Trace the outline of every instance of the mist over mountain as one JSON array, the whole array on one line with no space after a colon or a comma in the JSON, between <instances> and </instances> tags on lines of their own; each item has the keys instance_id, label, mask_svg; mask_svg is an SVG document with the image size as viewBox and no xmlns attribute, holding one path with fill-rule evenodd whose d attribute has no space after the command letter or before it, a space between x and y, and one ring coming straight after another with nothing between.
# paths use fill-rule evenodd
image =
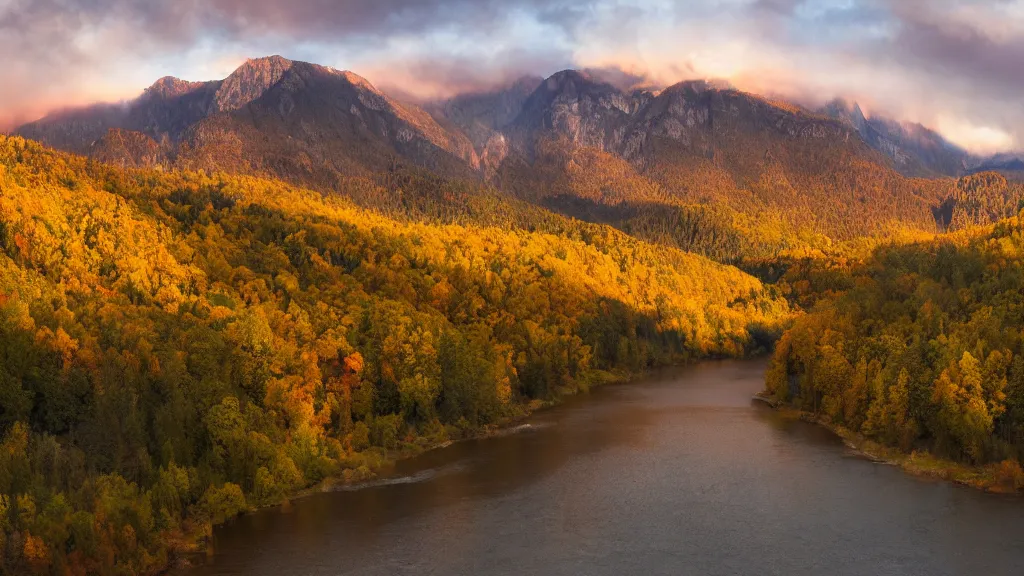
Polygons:
<instances>
[{"instance_id":1,"label":"mist over mountain","mask_svg":"<svg viewBox=\"0 0 1024 576\"><path fill-rule=\"evenodd\" d=\"M866 117L857 103L839 99L827 104L822 111L829 116L839 119L855 128L866 143L886 154L900 171L911 176L950 176L964 173L975 160L967 151L949 142L935 131L916 123L903 123L884 117Z\"/></svg>"},{"instance_id":2,"label":"mist over mountain","mask_svg":"<svg viewBox=\"0 0 1024 576\"><path fill-rule=\"evenodd\" d=\"M448 133L442 139L470 140L474 154L469 154L464 143L432 141L443 148L462 148L453 154L478 169L481 156L488 156L486 165L494 167L496 157L507 153L497 135L519 138L543 125L573 122L573 126L564 126L577 144L619 147L626 136L626 122L666 89L645 76L612 66L582 70L566 70L547 79L526 75L508 84L457 95L447 99L409 104L407 98L389 101L407 112L423 110L444 128L431 127L433 134ZM72 152L110 156L110 151L92 152L95 146L103 148L108 129L116 129L142 133L154 141L167 161L176 161L182 139L197 137L192 127L218 114L236 112L261 98L297 64L279 56L249 60L222 81L192 82L172 77L161 78L135 99L125 103L96 105L60 111L16 129L17 133ZM837 99L824 106L819 112L855 128L863 142L888 156L896 169L908 176L953 176L986 167L1013 167L1004 154L1003 159L974 156L946 140L939 133L918 124L903 123L881 116L866 117L855 102ZM569 111L553 100L555 94L567 91L584 110ZM636 156L639 138L647 138L631 126L631 149L615 151L625 156ZM728 83L716 81L702 84L715 89L731 89ZM696 81L678 84L674 87L703 85ZM598 142L593 139L611 137L615 142ZM609 132L611 124L620 124Z\"/></svg>"},{"instance_id":3,"label":"mist over mountain","mask_svg":"<svg viewBox=\"0 0 1024 576\"><path fill-rule=\"evenodd\" d=\"M975 161L970 168L972 172L995 171L1005 173L1019 180L1024 180L1024 152L1017 152L1015 153L1004 153L998 154L988 157L975 159Z\"/></svg>"},{"instance_id":4,"label":"mist over mountain","mask_svg":"<svg viewBox=\"0 0 1024 576\"><path fill-rule=\"evenodd\" d=\"M808 233L837 241L882 231L896 221L927 229L951 223L954 187L939 180L990 169L1003 170L1012 179L1018 166L1011 155L990 160L971 156L926 127L865 115L856 103L837 100L818 110L741 91L722 81L687 81L666 87L653 86L643 77L616 70L564 70L545 78L526 76L499 86L417 104L390 97L354 73L276 56L248 60L223 80L192 82L162 77L136 99L119 105L97 105L58 113L18 128L18 134L116 166L217 170L274 177L333 193L352 176L372 177L408 168L426 170L439 177L474 181L513 197L574 217L670 238L679 247L694 248L694 238L681 231L679 221L713 219L721 240L699 249L713 254L764 252L820 244L817 240L793 240ZM769 242L742 231L752 221L780 227L779 240Z\"/></svg>"},{"instance_id":5,"label":"mist over mountain","mask_svg":"<svg viewBox=\"0 0 1024 576\"><path fill-rule=\"evenodd\" d=\"M495 133L505 128L519 116L526 101L545 79L535 76L525 76L508 85L497 87L493 90L461 94L445 100L425 103L424 108L440 121L452 123L454 129L463 131L471 140L477 148L482 150Z\"/></svg>"},{"instance_id":6,"label":"mist over mountain","mask_svg":"<svg viewBox=\"0 0 1024 576\"><path fill-rule=\"evenodd\" d=\"M154 6L151 2L100 0L75 5L74 17L62 17L62 3L13 0L0 14L0 48L19 57L0 71L0 127L6 128L68 105L126 98L166 73L193 79L222 78L241 55L290 52L300 59L355 70L381 87L398 86L419 97L452 97L472 86L476 92L499 79L513 79L531 73L547 76L560 69L610 70L619 76L642 77L646 86L663 87L683 79L725 77L746 92L781 94L793 100L805 94L825 100L840 96L866 103L899 121L917 121L973 152L989 154L1019 147L1024 138L1019 104L1022 32L1018 2L908 2L855 0L847 2L759 1L731 3L728 11L712 0L688 2L585 2L578 0L504 2L453 0L324 3L317 0L239 2L232 0ZM632 88L631 81L608 78L619 89Z\"/></svg>"}]
</instances>

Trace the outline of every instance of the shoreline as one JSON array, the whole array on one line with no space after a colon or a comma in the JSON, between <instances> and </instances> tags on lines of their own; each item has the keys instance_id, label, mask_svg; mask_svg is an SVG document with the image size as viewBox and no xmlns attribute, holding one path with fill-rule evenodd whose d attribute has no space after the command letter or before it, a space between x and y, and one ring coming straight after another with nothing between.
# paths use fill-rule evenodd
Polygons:
<instances>
[{"instance_id":1,"label":"shoreline","mask_svg":"<svg viewBox=\"0 0 1024 576\"><path fill-rule=\"evenodd\" d=\"M875 463L900 467L906 473L915 477L943 481L995 494L1024 496L1024 484L1018 490L1008 486L996 477L995 470L998 465L973 466L939 458L926 452L915 451L909 454L882 445L806 411L802 411L758 393L752 396L751 400L765 404L784 418L803 421L826 429L842 440L845 447L857 456ZM288 505L293 501L319 494L386 480L396 464L457 443L484 439L509 433L524 425L524 421L538 413L561 405L567 400L606 385L623 384L643 377L648 371L636 373L604 373L602 378L574 391L566 391L549 400L530 402L521 406L522 412L458 438L388 452L385 458L371 470L372 476L346 477L342 474L325 478L315 484L299 490L275 502L252 507L225 522L264 510ZM175 539L178 546L168 550L167 564L153 574L177 574L203 565L215 552L212 548L213 531L221 524L198 526L195 533ZM696 362L685 362L674 366L686 366Z\"/></svg>"},{"instance_id":2,"label":"shoreline","mask_svg":"<svg viewBox=\"0 0 1024 576\"><path fill-rule=\"evenodd\" d=\"M754 395L752 400L764 403L785 418L796 419L819 426L829 431L842 440L845 447L859 457L875 463L898 467L905 473L914 477L942 481L993 494L1024 497L1024 482L1014 486L999 475L999 463L984 465L972 465L941 458L925 451L913 451L908 453L880 444L846 428L829 422L823 418L759 394Z\"/></svg>"},{"instance_id":3,"label":"shoreline","mask_svg":"<svg viewBox=\"0 0 1024 576\"><path fill-rule=\"evenodd\" d=\"M211 548L211 542L215 528L236 518L264 510L288 505L293 501L309 497L316 494L333 492L346 487L356 487L385 479L398 462L418 457L428 452L449 447L453 444L489 438L508 433L522 426L524 421L537 413L559 406L565 401L603 386L626 383L643 377L648 371L625 373L604 372L600 378L574 391L566 391L549 400L532 401L521 406L523 412L469 433L459 438L410 448L390 451L380 465L371 470L373 476L345 478L343 473L320 480L315 484L301 489L284 497L277 502L254 506L220 524L202 525L195 532L176 539L178 547L169 549L166 565L152 572L158 575L174 574L201 566L214 552ZM671 365L681 367L696 363L690 361Z\"/></svg>"}]
</instances>

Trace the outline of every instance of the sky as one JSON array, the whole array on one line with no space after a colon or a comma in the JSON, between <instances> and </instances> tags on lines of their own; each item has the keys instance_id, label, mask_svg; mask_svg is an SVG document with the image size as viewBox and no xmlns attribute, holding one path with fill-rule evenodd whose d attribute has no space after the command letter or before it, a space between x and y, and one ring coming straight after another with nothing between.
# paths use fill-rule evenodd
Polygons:
<instances>
[{"instance_id":1,"label":"sky","mask_svg":"<svg viewBox=\"0 0 1024 576\"><path fill-rule=\"evenodd\" d=\"M616 67L661 85L697 78L725 79L741 89L815 105L839 96L858 101L866 111L932 127L957 144L979 154L1024 149L1024 0L219 0L0 0L0 119L0 130L32 120L56 108L132 98L163 75L195 80L222 79L247 58L274 54L354 71L381 87L425 98L444 97L456 92L486 89L526 74L545 76L565 68Z\"/></svg>"}]
</instances>

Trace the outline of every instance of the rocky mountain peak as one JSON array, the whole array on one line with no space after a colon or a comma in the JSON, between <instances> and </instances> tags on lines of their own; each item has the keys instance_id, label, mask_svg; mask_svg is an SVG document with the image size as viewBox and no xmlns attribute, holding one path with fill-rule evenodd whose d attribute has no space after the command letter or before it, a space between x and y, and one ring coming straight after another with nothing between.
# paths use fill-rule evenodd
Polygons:
<instances>
[{"instance_id":1,"label":"rocky mountain peak","mask_svg":"<svg viewBox=\"0 0 1024 576\"><path fill-rule=\"evenodd\" d=\"M537 91L555 95L563 94L569 96L574 96L598 92L605 93L618 92L612 85L599 79L584 71L570 69L557 72L542 82Z\"/></svg>"},{"instance_id":2,"label":"rocky mountain peak","mask_svg":"<svg viewBox=\"0 0 1024 576\"><path fill-rule=\"evenodd\" d=\"M707 80L697 79L699 80L687 80L673 85L665 89L663 92L668 94L675 93L679 93L698 94L716 89L716 86Z\"/></svg>"},{"instance_id":3,"label":"rocky mountain peak","mask_svg":"<svg viewBox=\"0 0 1024 576\"><path fill-rule=\"evenodd\" d=\"M294 64L291 60L276 55L267 57L248 60L223 81L215 96L215 106L218 111L227 111L239 109L261 96L269 89L282 79L285 73L291 69Z\"/></svg>"},{"instance_id":4,"label":"rocky mountain peak","mask_svg":"<svg viewBox=\"0 0 1024 576\"><path fill-rule=\"evenodd\" d=\"M356 93L362 93L376 100L393 100L390 96L386 95L378 89L367 79L349 70L341 70L328 66L298 61L294 61L291 68L299 78L303 78L305 82L318 82L323 81L336 86L339 79L344 83L355 89Z\"/></svg>"},{"instance_id":5,"label":"rocky mountain peak","mask_svg":"<svg viewBox=\"0 0 1024 576\"><path fill-rule=\"evenodd\" d=\"M553 75L543 81L525 103L521 119L533 124L546 115L559 115L563 112L569 112L574 115L602 110L626 114L631 113L629 97L611 85L583 71L575 70L564 70Z\"/></svg>"},{"instance_id":6,"label":"rocky mountain peak","mask_svg":"<svg viewBox=\"0 0 1024 576\"><path fill-rule=\"evenodd\" d=\"M203 85L203 82L192 82L184 80L171 76L166 76L158 80L144 91L144 96L167 98L171 98L185 94Z\"/></svg>"},{"instance_id":7,"label":"rocky mountain peak","mask_svg":"<svg viewBox=\"0 0 1024 576\"><path fill-rule=\"evenodd\" d=\"M574 70L563 70L544 80L523 105L522 111L508 130L514 147L528 149L533 146L534 137L538 131L553 131L566 137L575 144L604 150L616 146L622 137L622 131L637 110L633 98L613 86L584 71Z\"/></svg>"},{"instance_id":8,"label":"rocky mountain peak","mask_svg":"<svg viewBox=\"0 0 1024 576\"><path fill-rule=\"evenodd\" d=\"M828 116L842 121L852 126L860 132L864 131L868 121L858 103L847 100L843 98L837 98L827 104L824 109L824 113Z\"/></svg>"},{"instance_id":9,"label":"rocky mountain peak","mask_svg":"<svg viewBox=\"0 0 1024 576\"><path fill-rule=\"evenodd\" d=\"M354 138L374 138L380 150L409 155L424 164L462 162L470 168L494 169L509 153L532 159L538 143L549 138L618 155L643 167L668 153L699 158L727 158L722 151L733 150L733 164L756 157L744 170L751 173L769 148L791 145L773 137L802 138L804 142L829 138L838 143L860 141L889 157L897 170L914 176L959 175L982 163L923 126L892 121L880 116L868 117L856 102L838 99L816 111L741 91L721 81L691 79L661 90L635 85L644 78L618 69L564 70L545 78L528 76L486 89L419 106L390 97L353 72L273 56L249 59L223 80L194 83L169 76L156 81L139 99L119 104L88 107L57 114L19 128L19 133L71 151L90 154L96 141L105 138L111 151L146 156L149 143L127 132L139 132L171 152L185 139L237 131L240 143L258 139L252 117L275 123L275 146L281 143L280 135L307 143L309 156L327 158L322 151L346 153ZM1022 160L1016 158L995 164L1020 169ZM745 148L761 150L744 156ZM361 144L352 148L362 153Z\"/></svg>"}]
</instances>

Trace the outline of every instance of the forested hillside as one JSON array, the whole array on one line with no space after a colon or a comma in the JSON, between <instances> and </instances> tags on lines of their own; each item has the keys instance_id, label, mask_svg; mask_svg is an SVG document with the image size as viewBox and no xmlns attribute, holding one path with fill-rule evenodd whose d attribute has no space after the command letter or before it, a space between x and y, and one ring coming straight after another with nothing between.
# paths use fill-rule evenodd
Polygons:
<instances>
[{"instance_id":1,"label":"forested hillside","mask_svg":"<svg viewBox=\"0 0 1024 576\"><path fill-rule=\"evenodd\" d=\"M997 464L995 480L1010 489L1024 488L1024 474L1017 463L1024 455L1024 301L1020 298L1024 287L1024 221L1018 215L986 228L975 228L929 241L881 248L865 263L805 268L792 284L807 293L832 293L836 298L825 298L780 339L768 376L767 389L779 400L788 401L833 423L906 452L924 449L942 457L971 464Z\"/></svg>"},{"instance_id":2,"label":"forested hillside","mask_svg":"<svg viewBox=\"0 0 1024 576\"><path fill-rule=\"evenodd\" d=\"M847 252L847 244L868 238L883 239L909 232L929 234L941 230L936 218L941 206L952 212L955 180L910 180L883 166L843 156L842 152L818 153L791 152L793 158L783 164L769 157L743 175L723 168L730 160L712 161L691 156L676 143L663 139L656 145L657 157L645 172L616 155L593 148L575 146L563 136L536 141L533 162L511 155L496 174L495 187L514 196L582 220L610 224L637 237L697 252L723 262L756 262L770 259L841 254ZM762 148L734 142L732 148L737 155ZM824 173L815 166L832 166Z\"/></svg>"},{"instance_id":3,"label":"forested hillside","mask_svg":"<svg viewBox=\"0 0 1024 576\"><path fill-rule=\"evenodd\" d=\"M772 258L835 255L852 241L893 237L907 230L928 234L962 222L952 213L958 201L953 178L929 180L907 178L896 169L916 139L893 128L888 138L871 138L857 119L834 118L793 105L703 81L685 81L660 91L624 91L584 71L565 70L543 80L526 77L506 87L419 106L389 97L356 74L274 56L247 61L224 80L197 83L164 77L125 106L97 106L57 113L17 129L21 135L110 164L129 167L219 171L278 179L326 193L341 193L375 209L377 199L366 197L365 182L394 199L394 180L429 180L428 197L439 187L461 190L458 201L433 207L474 218L482 213L470 205L504 203L502 211L531 212L524 202L576 219L610 225L643 240L697 252L721 262L755 265ZM921 145L925 151L940 145L930 135ZM983 218L993 211L987 206L970 212ZM401 203L423 203L410 193Z\"/></svg>"},{"instance_id":4,"label":"forested hillside","mask_svg":"<svg viewBox=\"0 0 1024 576\"><path fill-rule=\"evenodd\" d=\"M520 224L506 227L399 220L275 181L207 173L126 171L50 150L19 138L0 137L0 565L5 573L152 572L212 525L245 509L273 502L328 477L363 479L390 456L455 439L521 414L546 400L658 364L711 356L737 356L766 347L790 309L773 288L738 270L677 250L642 242L606 226L580 225L558 234L527 230L528 210L514 213ZM388 197L388 189L367 180L363 193ZM568 221L556 218L538 229L556 231Z\"/></svg>"}]
</instances>

